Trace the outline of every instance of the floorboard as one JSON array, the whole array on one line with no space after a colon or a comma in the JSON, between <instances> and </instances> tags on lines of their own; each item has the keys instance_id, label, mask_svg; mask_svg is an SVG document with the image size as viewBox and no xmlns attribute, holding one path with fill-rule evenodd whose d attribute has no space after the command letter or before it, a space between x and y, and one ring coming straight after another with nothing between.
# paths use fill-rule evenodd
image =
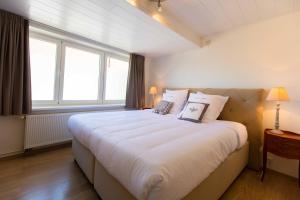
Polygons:
<instances>
[{"instance_id":1,"label":"floorboard","mask_svg":"<svg viewBox=\"0 0 300 200\"><path fill-rule=\"evenodd\" d=\"M11 200L96 200L100 199L77 165L73 160L72 152L70 146L65 148L57 149L47 152L43 152L9 160L4 160L0 161L0 199ZM300 189L297 183L297 179L269 170L266 175L265 180L262 184L259 179L259 173L245 169L224 195L222 196L221 200L268 200L300 200Z\"/></svg>"},{"instance_id":2,"label":"floorboard","mask_svg":"<svg viewBox=\"0 0 300 200\"><path fill-rule=\"evenodd\" d=\"M268 169L263 182L260 181L260 173L247 169L245 169L240 175L226 192L222 196L221 200L282 200L300 200L300 189L297 179Z\"/></svg>"},{"instance_id":3,"label":"floorboard","mask_svg":"<svg viewBox=\"0 0 300 200\"><path fill-rule=\"evenodd\" d=\"M93 200L99 199L93 188L84 176L78 166L73 160L73 156L70 148L63 148L52 151L36 154L14 159L12 160L0 161L0 199L11 200L80 200Z\"/></svg>"}]
</instances>

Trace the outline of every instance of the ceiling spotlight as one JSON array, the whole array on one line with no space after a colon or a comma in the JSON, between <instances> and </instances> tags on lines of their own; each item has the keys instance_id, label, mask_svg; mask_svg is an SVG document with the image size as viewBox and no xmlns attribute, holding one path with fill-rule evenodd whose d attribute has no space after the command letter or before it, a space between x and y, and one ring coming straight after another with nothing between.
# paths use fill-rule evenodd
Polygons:
<instances>
[{"instance_id":1,"label":"ceiling spotlight","mask_svg":"<svg viewBox=\"0 0 300 200\"><path fill-rule=\"evenodd\" d=\"M156 2L157 2L157 10L160 12L162 12L162 4L160 4L164 1L167 1L165 0L151 0L149 1Z\"/></svg>"},{"instance_id":2,"label":"ceiling spotlight","mask_svg":"<svg viewBox=\"0 0 300 200\"><path fill-rule=\"evenodd\" d=\"M162 12L162 7L160 3L158 5L158 11L161 12Z\"/></svg>"}]
</instances>

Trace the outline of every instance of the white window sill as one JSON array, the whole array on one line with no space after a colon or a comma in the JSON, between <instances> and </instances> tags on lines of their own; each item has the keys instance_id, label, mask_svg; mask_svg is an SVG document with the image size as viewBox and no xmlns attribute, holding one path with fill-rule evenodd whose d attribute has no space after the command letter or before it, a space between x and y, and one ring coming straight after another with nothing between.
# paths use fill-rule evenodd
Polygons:
<instances>
[{"instance_id":1,"label":"white window sill","mask_svg":"<svg viewBox=\"0 0 300 200\"><path fill-rule=\"evenodd\" d=\"M98 111L118 110L123 110L125 109L125 105L123 104L103 104L101 105L67 105L69 106L64 105L46 106L33 106L32 110L32 114L44 114L59 113L78 112Z\"/></svg>"}]
</instances>

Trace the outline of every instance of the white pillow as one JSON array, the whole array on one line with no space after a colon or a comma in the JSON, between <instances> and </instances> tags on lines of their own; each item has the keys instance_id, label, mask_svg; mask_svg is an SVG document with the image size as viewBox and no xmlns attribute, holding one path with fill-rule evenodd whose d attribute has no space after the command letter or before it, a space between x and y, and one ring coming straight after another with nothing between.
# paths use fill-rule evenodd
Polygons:
<instances>
[{"instance_id":1,"label":"white pillow","mask_svg":"<svg viewBox=\"0 0 300 200\"><path fill-rule=\"evenodd\" d=\"M188 100L190 102L199 102L200 104L200 100L201 102L203 98L202 97L202 96L197 93L190 93Z\"/></svg>"},{"instance_id":2,"label":"white pillow","mask_svg":"<svg viewBox=\"0 0 300 200\"><path fill-rule=\"evenodd\" d=\"M169 113L172 114L179 114L182 109L185 103L187 98L188 90L166 90L166 93L163 93L163 100L170 102L173 102L173 105Z\"/></svg>"},{"instance_id":3,"label":"white pillow","mask_svg":"<svg viewBox=\"0 0 300 200\"><path fill-rule=\"evenodd\" d=\"M200 96L196 94L198 93L191 93L190 92L189 97L181 112L177 114L177 118L181 118L184 111L186 107L188 102L190 102L203 103L208 104L208 103L200 101L203 99L199 99L200 97Z\"/></svg>"},{"instance_id":4,"label":"white pillow","mask_svg":"<svg viewBox=\"0 0 300 200\"><path fill-rule=\"evenodd\" d=\"M194 100L198 99L201 103L205 103L209 104L208 108L204 116L202 121L204 122L208 122L216 120L218 118L224 107L229 98L229 97L222 96L218 95L211 95L205 94L201 92L196 92L198 93L194 96Z\"/></svg>"}]
</instances>

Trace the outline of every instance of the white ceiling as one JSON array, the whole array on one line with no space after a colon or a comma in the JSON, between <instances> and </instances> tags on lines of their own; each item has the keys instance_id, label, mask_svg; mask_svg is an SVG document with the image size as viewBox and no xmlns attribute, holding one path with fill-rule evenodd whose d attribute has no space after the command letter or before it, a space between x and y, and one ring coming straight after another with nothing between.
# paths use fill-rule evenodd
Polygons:
<instances>
[{"instance_id":1,"label":"white ceiling","mask_svg":"<svg viewBox=\"0 0 300 200\"><path fill-rule=\"evenodd\" d=\"M222 32L239 26L263 20L276 16L300 10L300 0L170 0L163 2L163 11L161 15L172 16L168 23L162 24L155 20L151 16L152 12L147 14L136 7L132 6L125 0L0 0L0 8L26 17L34 21L91 39L98 42L130 52L139 53L151 57L165 55L187 50L198 47L198 44L189 38L186 29L195 38L204 36L208 37L216 33ZM171 29L169 25L172 21L182 24L181 29L186 31L183 35L177 24L177 30ZM146 0L132 0L137 2Z\"/></svg>"},{"instance_id":2,"label":"white ceiling","mask_svg":"<svg viewBox=\"0 0 300 200\"><path fill-rule=\"evenodd\" d=\"M72 33L130 52L139 53L151 57L174 53L198 47L196 45L153 19L138 9L130 5L124 0L0 0L0 8L26 17L32 20Z\"/></svg>"},{"instance_id":3,"label":"white ceiling","mask_svg":"<svg viewBox=\"0 0 300 200\"><path fill-rule=\"evenodd\" d=\"M179 19L195 32L202 36L207 36L243 25L252 23L291 12L300 10L300 0L168 0L162 4L164 10L171 13Z\"/></svg>"}]
</instances>

